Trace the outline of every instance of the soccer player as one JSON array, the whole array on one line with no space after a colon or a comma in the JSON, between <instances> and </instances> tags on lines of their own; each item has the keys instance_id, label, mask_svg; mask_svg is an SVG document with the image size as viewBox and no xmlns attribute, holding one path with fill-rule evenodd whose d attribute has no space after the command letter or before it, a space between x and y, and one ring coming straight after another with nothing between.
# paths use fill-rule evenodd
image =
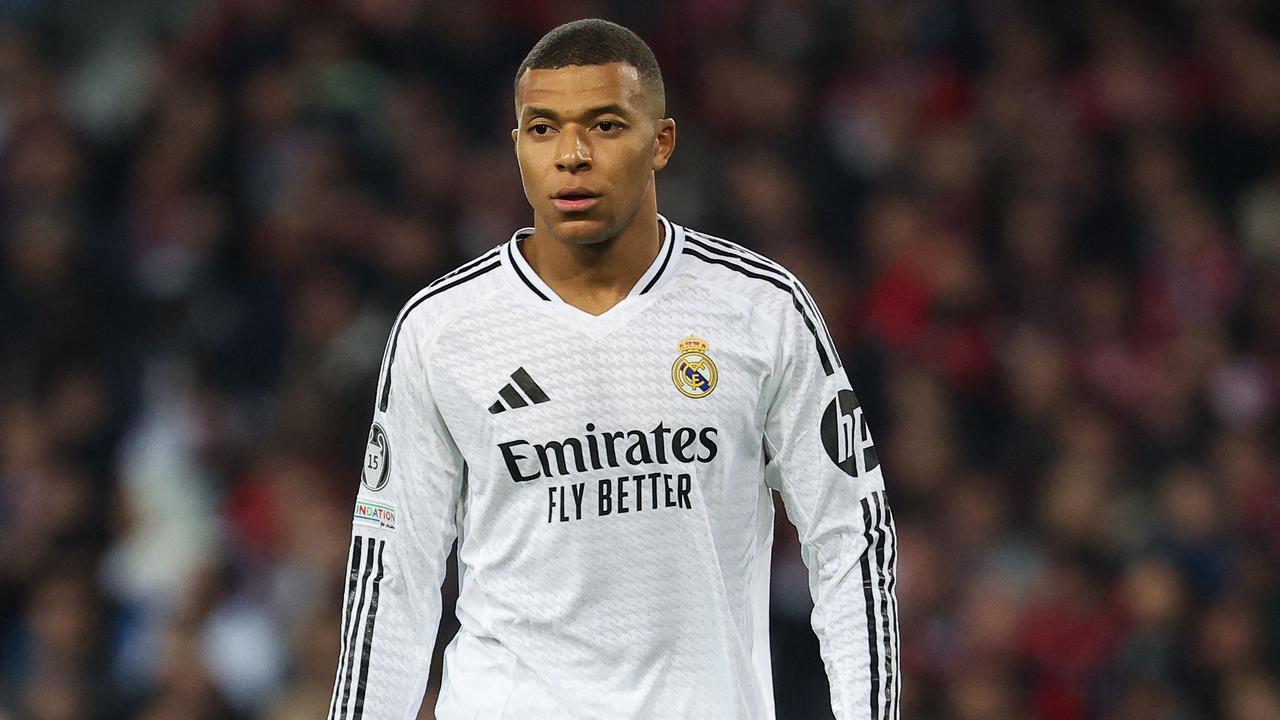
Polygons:
<instances>
[{"instance_id":1,"label":"soccer player","mask_svg":"<svg viewBox=\"0 0 1280 720\"><path fill-rule=\"evenodd\" d=\"M894 528L871 435L827 329L807 290L786 269L738 245L679 225L657 213L655 178L675 149L676 125L666 114L662 77L651 51L634 33L610 22L585 19L556 28L539 41L516 72L514 146L534 225L421 290L400 310L384 353L354 524L345 591L339 664L329 715L333 720L412 719L423 698L441 607L439 592L452 543L458 541L460 631L446 649L437 719L765 719L774 717L768 630L773 491L780 493L799 532L815 605L813 617L838 719L897 718L899 686Z\"/></svg>"}]
</instances>

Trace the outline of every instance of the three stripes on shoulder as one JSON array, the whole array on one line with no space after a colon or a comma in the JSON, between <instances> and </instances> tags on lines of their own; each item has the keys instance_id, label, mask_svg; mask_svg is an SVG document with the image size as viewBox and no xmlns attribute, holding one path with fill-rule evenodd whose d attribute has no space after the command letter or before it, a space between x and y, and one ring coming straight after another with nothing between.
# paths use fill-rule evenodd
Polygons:
<instances>
[{"instance_id":1,"label":"three stripes on shoulder","mask_svg":"<svg viewBox=\"0 0 1280 720\"><path fill-rule=\"evenodd\" d=\"M705 263L721 266L744 276L763 281L790 295L794 307L799 313L808 331L812 335L821 364L826 375L831 376L842 364L833 339L808 291L784 268L771 260L744 247L720 238L686 228L686 243L683 252Z\"/></svg>"}]
</instances>

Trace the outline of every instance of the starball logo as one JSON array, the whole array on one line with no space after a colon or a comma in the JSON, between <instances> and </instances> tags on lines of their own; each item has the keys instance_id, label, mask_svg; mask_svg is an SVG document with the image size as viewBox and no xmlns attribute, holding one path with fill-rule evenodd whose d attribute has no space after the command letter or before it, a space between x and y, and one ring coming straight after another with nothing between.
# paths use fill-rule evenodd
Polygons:
<instances>
[{"instance_id":1,"label":"starball logo","mask_svg":"<svg viewBox=\"0 0 1280 720\"><path fill-rule=\"evenodd\" d=\"M694 428L688 427L671 428L661 422L650 430L597 431L594 423L586 423L584 435L539 443L519 439L498 443L503 459L513 481L519 483L579 473L631 466L676 463L709 463L718 453L717 439L718 431L715 427Z\"/></svg>"}]
</instances>

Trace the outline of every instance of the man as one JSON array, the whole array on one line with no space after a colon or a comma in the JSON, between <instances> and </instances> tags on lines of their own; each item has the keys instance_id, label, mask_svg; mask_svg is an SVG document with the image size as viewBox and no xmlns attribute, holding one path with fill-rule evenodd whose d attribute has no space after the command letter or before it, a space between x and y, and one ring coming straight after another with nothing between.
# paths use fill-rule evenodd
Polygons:
<instances>
[{"instance_id":1,"label":"man","mask_svg":"<svg viewBox=\"0 0 1280 720\"><path fill-rule=\"evenodd\" d=\"M899 689L894 531L874 446L829 334L807 290L785 269L739 246L674 224L657 213L654 173L665 167L675 147L676 123L666 116L662 78L650 49L630 31L605 21L585 20L558 27L540 40L517 71L515 149L535 225L423 289L399 312L386 347L354 524L346 587L340 659L330 718L413 718L423 697L440 611L439 591L452 542L458 539L460 630L446 650L437 719L637 718L760 719L773 717L768 630L768 592L775 489L798 526L815 602L814 617L838 719L896 718Z\"/></svg>"}]
</instances>

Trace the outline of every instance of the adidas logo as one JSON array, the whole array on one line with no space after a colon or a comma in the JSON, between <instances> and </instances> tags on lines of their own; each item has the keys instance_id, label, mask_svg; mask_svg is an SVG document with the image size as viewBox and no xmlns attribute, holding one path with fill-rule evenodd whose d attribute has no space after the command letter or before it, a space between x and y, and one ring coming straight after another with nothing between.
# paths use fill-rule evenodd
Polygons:
<instances>
[{"instance_id":1,"label":"adidas logo","mask_svg":"<svg viewBox=\"0 0 1280 720\"><path fill-rule=\"evenodd\" d=\"M487 409L492 414L498 414L510 409L515 409L527 406L531 403L536 404L546 403L550 399L542 389L530 376L524 368L521 367L510 375L515 385L507 383L499 392L500 399ZM515 386L520 387L518 392Z\"/></svg>"}]
</instances>

